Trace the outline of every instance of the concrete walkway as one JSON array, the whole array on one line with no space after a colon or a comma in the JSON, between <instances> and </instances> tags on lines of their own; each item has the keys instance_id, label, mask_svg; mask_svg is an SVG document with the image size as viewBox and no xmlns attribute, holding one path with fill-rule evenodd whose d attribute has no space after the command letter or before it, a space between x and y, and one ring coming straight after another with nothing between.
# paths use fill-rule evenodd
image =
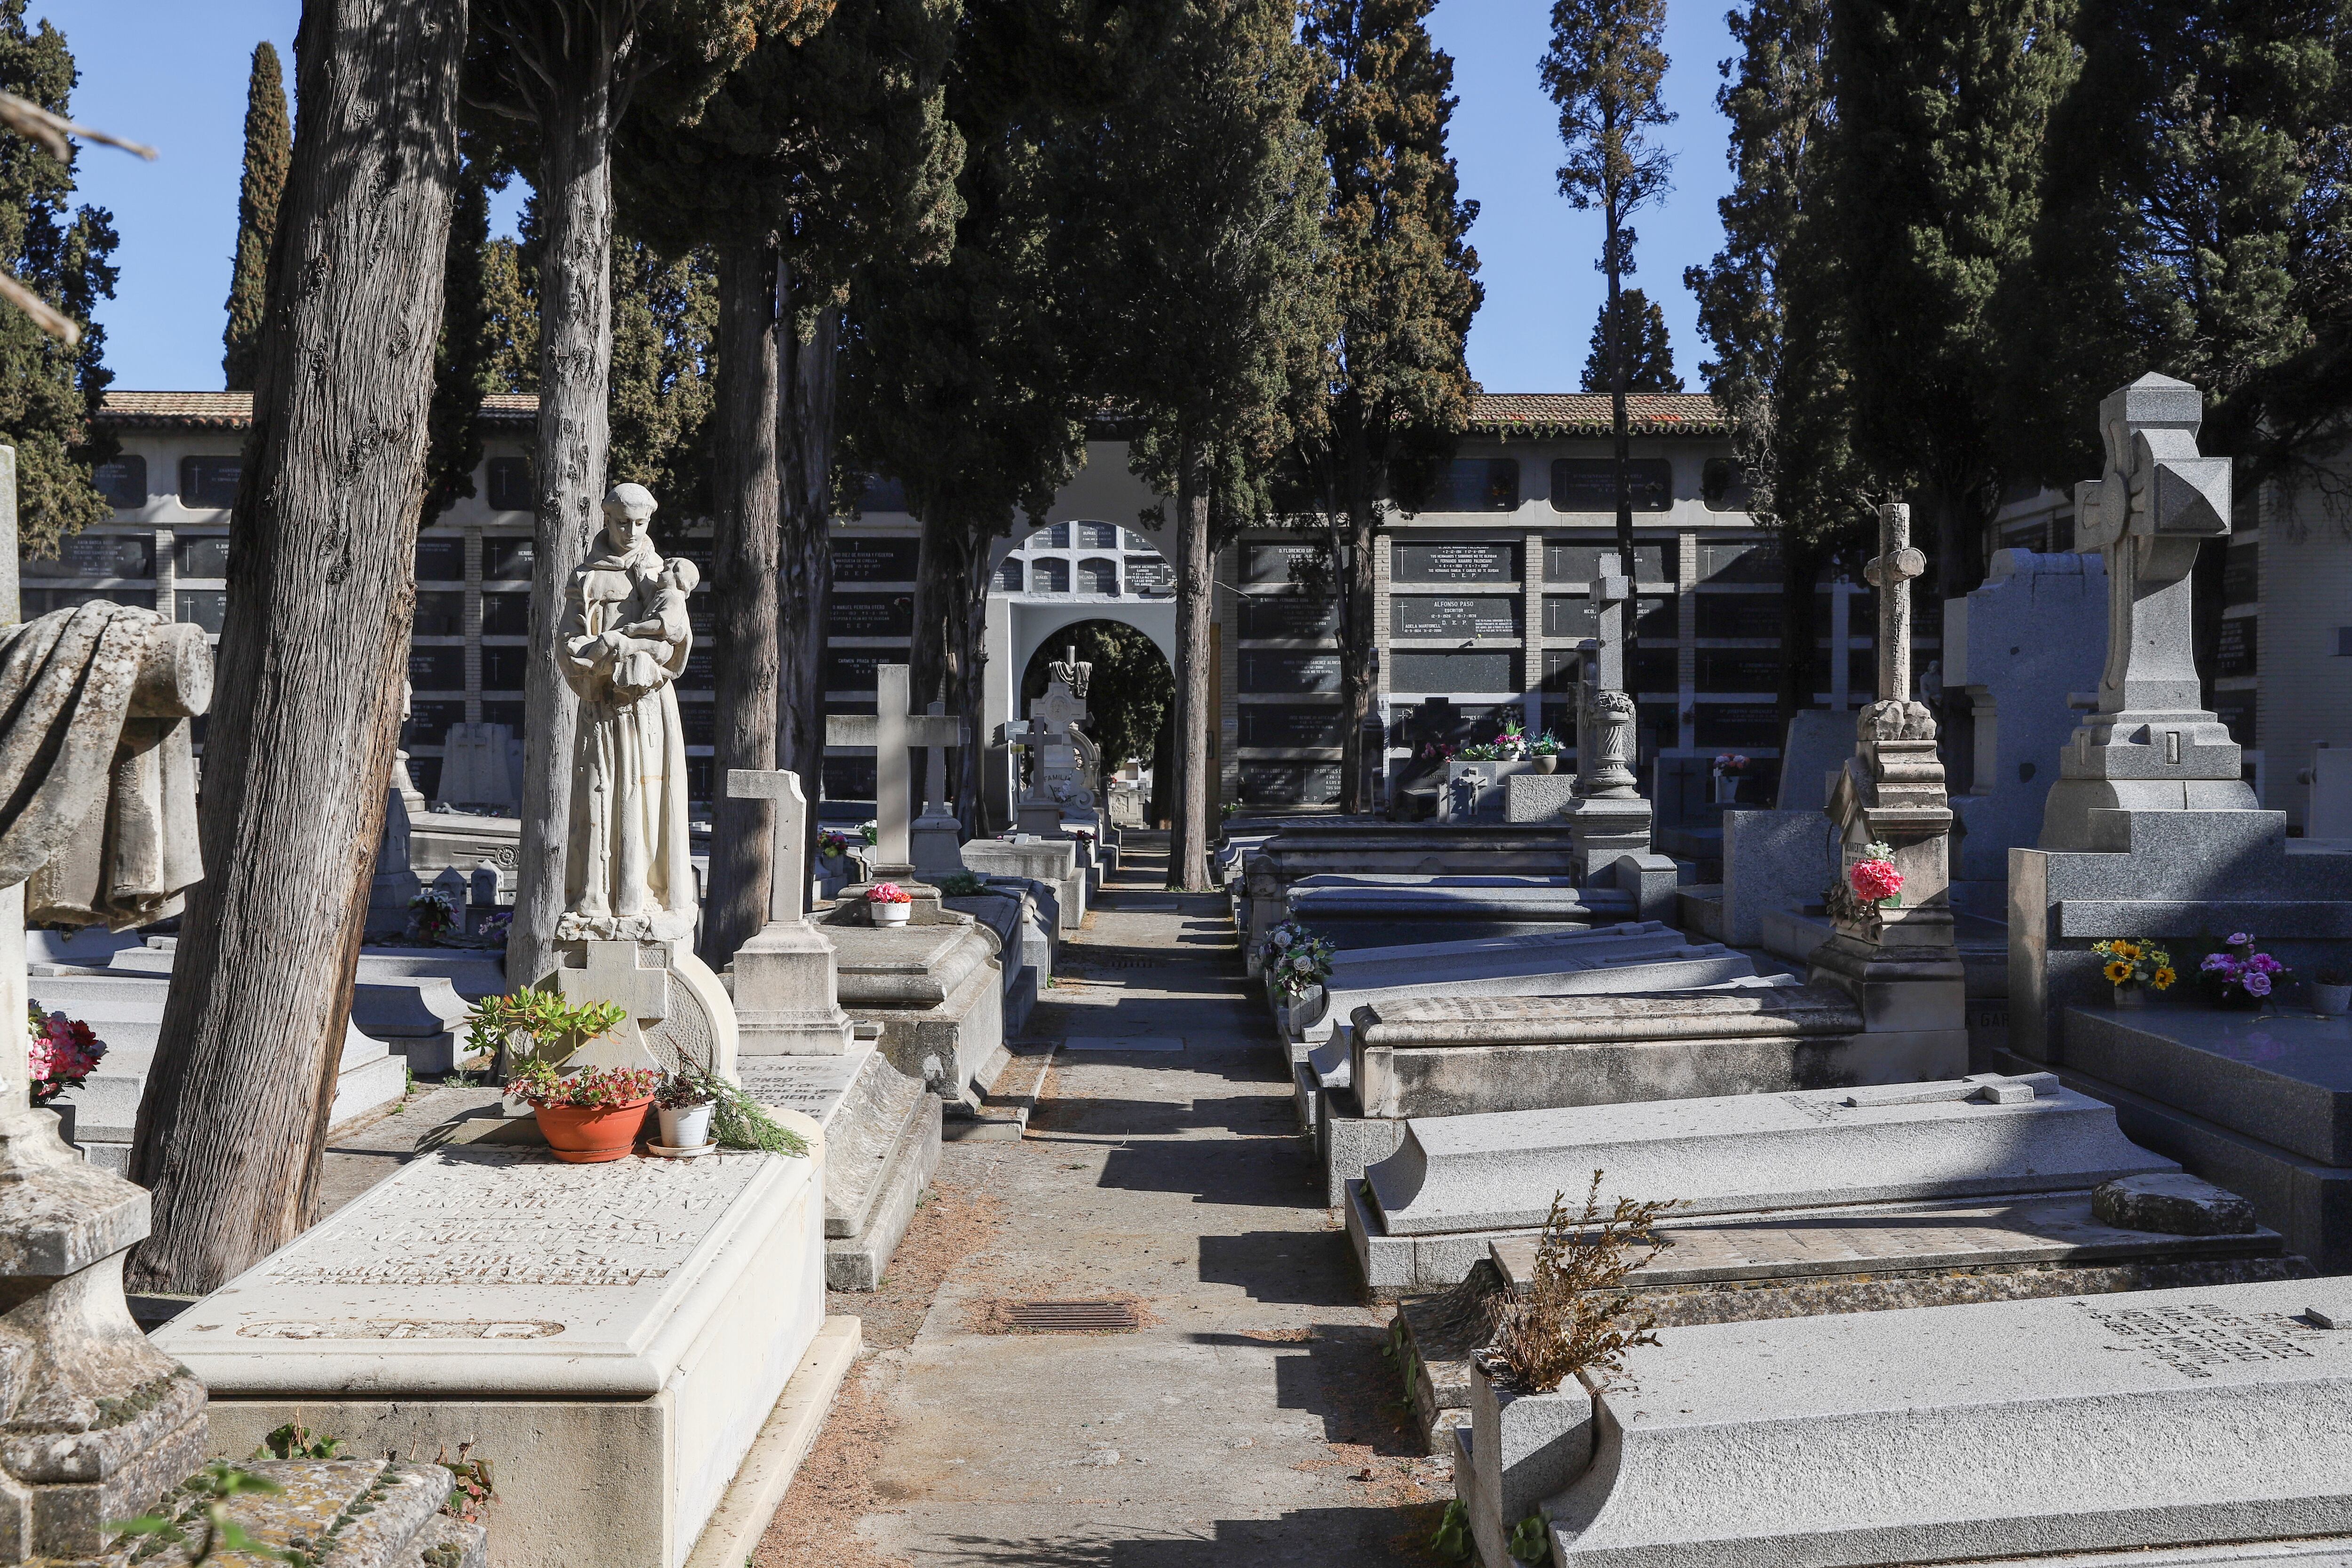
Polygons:
<instances>
[{"instance_id":1,"label":"concrete walkway","mask_svg":"<svg viewBox=\"0 0 2352 1568\"><path fill-rule=\"evenodd\" d=\"M1244 988L1223 899L1160 892L1163 861L1136 854L1065 952L1065 975L1034 1014L1025 1040L1060 1047L1029 1137L1020 1144L950 1144L936 1186L881 1292L831 1301L866 1319L867 1355L754 1561L761 1565L1011 1563L1160 1568L1416 1563L1451 1487L1444 1463L1416 1455L1399 1417L1400 1380L1381 1353L1384 1315L1359 1304L1344 1237L1318 1199L1269 1020ZM1132 1302L1141 1324L1130 1331L1021 1332L1010 1308L1040 1299Z\"/></svg>"}]
</instances>

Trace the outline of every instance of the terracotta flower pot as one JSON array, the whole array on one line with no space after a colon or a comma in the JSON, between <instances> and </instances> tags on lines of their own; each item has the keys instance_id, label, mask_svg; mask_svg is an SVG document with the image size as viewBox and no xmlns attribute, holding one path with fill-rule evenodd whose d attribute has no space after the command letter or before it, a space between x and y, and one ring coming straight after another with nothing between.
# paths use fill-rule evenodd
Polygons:
<instances>
[{"instance_id":1,"label":"terracotta flower pot","mask_svg":"<svg viewBox=\"0 0 2352 1568\"><path fill-rule=\"evenodd\" d=\"M567 1163L601 1163L628 1156L645 1128L646 1108L652 1104L651 1095L614 1108L545 1106L534 1108L536 1122L556 1157Z\"/></svg>"}]
</instances>

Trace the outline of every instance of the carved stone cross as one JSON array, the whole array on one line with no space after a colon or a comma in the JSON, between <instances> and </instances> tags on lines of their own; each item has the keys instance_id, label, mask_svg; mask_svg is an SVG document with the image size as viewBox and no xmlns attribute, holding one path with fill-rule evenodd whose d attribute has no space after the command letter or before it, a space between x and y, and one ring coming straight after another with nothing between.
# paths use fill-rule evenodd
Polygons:
<instances>
[{"instance_id":1,"label":"carved stone cross","mask_svg":"<svg viewBox=\"0 0 2352 1568\"><path fill-rule=\"evenodd\" d=\"M910 747L958 746L967 742L961 718L914 714L910 710L908 666L885 663L877 668L877 711L876 715L832 715L826 720L826 746L874 746L877 756L877 848L878 868L889 874L910 874L908 831L911 811Z\"/></svg>"},{"instance_id":2,"label":"carved stone cross","mask_svg":"<svg viewBox=\"0 0 2352 1568\"><path fill-rule=\"evenodd\" d=\"M771 890L768 919L771 924L795 922L803 917L807 877L803 864L807 803L797 774L787 771L730 769L726 786L729 797L767 799L772 805Z\"/></svg>"},{"instance_id":3,"label":"carved stone cross","mask_svg":"<svg viewBox=\"0 0 2352 1568\"><path fill-rule=\"evenodd\" d=\"M1630 610L1621 609L1634 603L1633 585L1618 555L1612 553L1601 556L1590 590L1596 626L1591 673L1592 683L1602 690L1629 690L1624 660Z\"/></svg>"},{"instance_id":4,"label":"carved stone cross","mask_svg":"<svg viewBox=\"0 0 2352 1568\"><path fill-rule=\"evenodd\" d=\"M2110 618L2107 660L2099 692L2099 712L2197 713L2202 699L2193 658L2189 575L2201 542L2231 532L2231 459L2199 455L2195 437L2201 425L2201 395L2194 386L2151 374L2105 398L2099 412L2107 462L2104 479L2077 485L2076 510L2079 543L2105 553L2108 569Z\"/></svg>"},{"instance_id":5,"label":"carved stone cross","mask_svg":"<svg viewBox=\"0 0 2352 1568\"><path fill-rule=\"evenodd\" d=\"M642 968L639 944L633 941L585 941L585 964L580 968L562 967L555 972L562 999L575 1006L596 1001L620 1004L626 1016L615 1029L580 1048L562 1066L635 1067L659 1066L645 1038L641 1023L659 1023L670 1016L670 974L665 967Z\"/></svg>"},{"instance_id":6,"label":"carved stone cross","mask_svg":"<svg viewBox=\"0 0 2352 1568\"><path fill-rule=\"evenodd\" d=\"M1632 767L1635 753L1635 707L1629 691L1625 655L1628 623L1634 613L1634 584L1625 573L1622 556L1612 553L1601 556L1590 589L1596 628L1578 700L1579 786L1581 794L1591 798L1627 798L1637 795L1637 782Z\"/></svg>"},{"instance_id":7,"label":"carved stone cross","mask_svg":"<svg viewBox=\"0 0 2352 1568\"><path fill-rule=\"evenodd\" d=\"M1906 732L1899 738L1933 739L1935 729L1923 706L1911 701L1911 581L1926 573L1926 555L1909 543L1910 518L1907 503L1891 503L1879 506L1880 554L1866 564L1864 577L1877 591L1877 682L1880 701L1899 704L1895 721ZM1907 731L1923 721L1928 726L1923 735L1908 735Z\"/></svg>"}]
</instances>

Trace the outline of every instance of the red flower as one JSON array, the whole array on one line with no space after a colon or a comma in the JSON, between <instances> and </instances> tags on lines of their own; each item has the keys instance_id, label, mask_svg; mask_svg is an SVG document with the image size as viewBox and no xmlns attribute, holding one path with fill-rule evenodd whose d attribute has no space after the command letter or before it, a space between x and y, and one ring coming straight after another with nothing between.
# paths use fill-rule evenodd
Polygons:
<instances>
[{"instance_id":1,"label":"red flower","mask_svg":"<svg viewBox=\"0 0 2352 1568\"><path fill-rule=\"evenodd\" d=\"M1867 902L1875 903L1898 895L1905 880L1899 870L1889 861L1873 859L1855 862L1849 874L1850 883L1856 895Z\"/></svg>"}]
</instances>

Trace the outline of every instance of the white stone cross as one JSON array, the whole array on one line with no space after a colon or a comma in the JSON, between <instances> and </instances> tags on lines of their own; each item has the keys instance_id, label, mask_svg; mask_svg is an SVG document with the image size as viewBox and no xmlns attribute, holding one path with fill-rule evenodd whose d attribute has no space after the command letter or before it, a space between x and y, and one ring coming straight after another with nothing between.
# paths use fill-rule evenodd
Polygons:
<instances>
[{"instance_id":1,"label":"white stone cross","mask_svg":"<svg viewBox=\"0 0 2352 1568\"><path fill-rule=\"evenodd\" d=\"M2150 374L2104 399L2099 412L2107 459L2105 478L2076 486L2078 543L2106 555L2110 614L2107 660L2099 692L2099 710L2105 713L2200 714L2202 699L2194 661L2189 574L2204 540L2226 538L2231 531L2231 473L2229 458L2200 456L2196 437L2201 425L2201 394L2190 384Z\"/></svg>"},{"instance_id":2,"label":"white stone cross","mask_svg":"<svg viewBox=\"0 0 2352 1568\"><path fill-rule=\"evenodd\" d=\"M788 771L730 769L727 783L730 798L767 799L772 806L771 888L768 916L770 924L791 923L803 919L807 877L803 862L807 803L797 774Z\"/></svg>"},{"instance_id":3,"label":"white stone cross","mask_svg":"<svg viewBox=\"0 0 2352 1568\"><path fill-rule=\"evenodd\" d=\"M909 866L910 771L909 752L912 747L958 746L967 743L962 719L913 713L910 710L909 668L903 664L878 665L877 715L832 715L826 720L826 746L872 746L877 755L877 849L879 867L902 869Z\"/></svg>"},{"instance_id":4,"label":"white stone cross","mask_svg":"<svg viewBox=\"0 0 2352 1568\"><path fill-rule=\"evenodd\" d=\"M1087 721L1090 716L1087 705L1056 677L1043 696L1029 704L1031 722L1043 725L1048 740L1066 743L1066 731L1069 726Z\"/></svg>"},{"instance_id":5,"label":"white stone cross","mask_svg":"<svg viewBox=\"0 0 2352 1568\"><path fill-rule=\"evenodd\" d=\"M1910 581L1925 574L1926 555L1909 544L1909 507L1905 503L1889 503L1878 507L1881 553L1866 564L1864 577L1877 591L1877 659L1879 700L1901 703L1911 700Z\"/></svg>"},{"instance_id":6,"label":"white stone cross","mask_svg":"<svg viewBox=\"0 0 2352 1568\"><path fill-rule=\"evenodd\" d=\"M584 968L562 968L557 971L560 988L565 1000L576 1005L592 1001L615 1002L627 1009L631 1025L640 1019L660 1023L669 1013L669 975L667 968L646 969L640 965L637 942L591 941L585 942L586 961Z\"/></svg>"}]
</instances>

